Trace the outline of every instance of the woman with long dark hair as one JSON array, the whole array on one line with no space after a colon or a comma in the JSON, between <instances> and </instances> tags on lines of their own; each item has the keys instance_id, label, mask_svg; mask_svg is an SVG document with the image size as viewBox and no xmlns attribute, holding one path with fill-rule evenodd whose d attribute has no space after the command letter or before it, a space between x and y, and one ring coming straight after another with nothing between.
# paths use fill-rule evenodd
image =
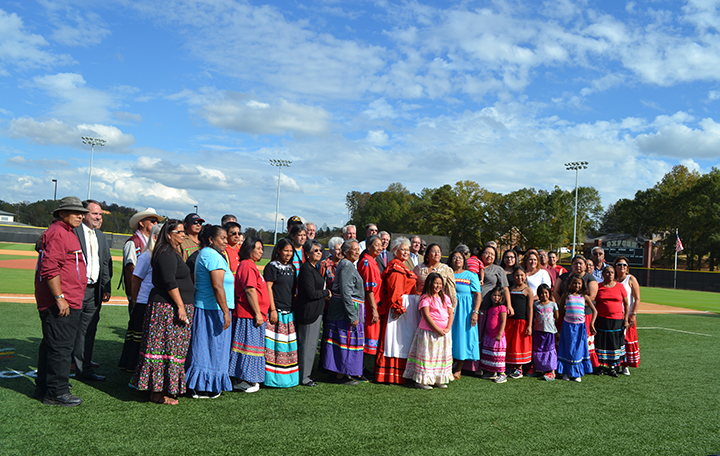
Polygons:
<instances>
[{"instance_id":1,"label":"woman with long dark hair","mask_svg":"<svg viewBox=\"0 0 720 456\"><path fill-rule=\"evenodd\" d=\"M263 275L265 280L271 309L277 310L271 315L266 326L265 337L265 385L282 388L297 386L299 382L299 374L297 350L297 342L293 304L297 281L295 267L291 261L294 251L292 242L287 238L279 240L273 250L270 263L265 266Z\"/></svg>"},{"instance_id":2,"label":"woman with long dark hair","mask_svg":"<svg viewBox=\"0 0 720 456\"><path fill-rule=\"evenodd\" d=\"M184 224L178 219L169 219L159 233L155 248L152 253L151 262L153 270L153 287L148 298L149 305L146 311L140 353L140 360L132 381L133 385L140 391L150 390L150 401L155 403L173 405L178 403L177 397L186 391L185 374L185 360L190 343L194 312L194 286L190 275L190 271L177 250L185 236Z\"/></svg>"},{"instance_id":3,"label":"woman with long dark hair","mask_svg":"<svg viewBox=\"0 0 720 456\"><path fill-rule=\"evenodd\" d=\"M201 248L196 259L194 274L195 278L195 315L192 340L187 359L187 385L192 390L194 398L217 397L224 391L232 391L232 386L228 371L231 335L230 326L232 322L230 312L234 307L234 279L224 255L227 244L227 233L222 227L215 225L205 225L201 231L199 238Z\"/></svg>"},{"instance_id":4,"label":"woman with long dark hair","mask_svg":"<svg viewBox=\"0 0 720 456\"><path fill-rule=\"evenodd\" d=\"M242 245L239 252L240 263L235 278L235 308L233 312L233 336L230 355L229 374L237 380L233 385L233 389L251 393L257 392L261 388L259 384L265 380L265 340L266 320L271 313L274 321L277 317L277 310L270 307L267 286L255 263L261 260L263 255L263 245L261 239L254 237L249 237Z\"/></svg>"}]
</instances>

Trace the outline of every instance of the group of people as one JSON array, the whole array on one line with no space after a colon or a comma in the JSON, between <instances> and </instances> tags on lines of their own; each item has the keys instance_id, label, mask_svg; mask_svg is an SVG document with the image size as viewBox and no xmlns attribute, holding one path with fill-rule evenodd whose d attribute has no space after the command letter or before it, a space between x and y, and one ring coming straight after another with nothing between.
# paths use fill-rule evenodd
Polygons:
<instances>
[{"instance_id":1,"label":"group of people","mask_svg":"<svg viewBox=\"0 0 720 456\"><path fill-rule=\"evenodd\" d=\"M573 258L571 273L557 264L557 252L507 250L497 265L498 251L493 243L472 251L465 245L456 246L445 263L439 244L426 244L419 236L394 238L371 223L365 227L366 239L358 242L356 226L344 226L341 237L330 238L327 250L315 239L316 227L296 216L288 220L288 237L276 242L268 265L257 268L265 250L260 238L243 238L235 216L224 216L220 225L207 224L198 214L190 214L183 220L163 220L151 207L132 217L130 223L135 232L124 248L123 272L130 313L120 367L134 373L129 386L149 393L151 402L177 405L179 396L187 393L195 398L214 398L226 391L257 392L262 384L271 387L317 386L314 365L319 351L319 368L329 373L330 382L346 385L367 381L401 384L409 382L419 389L443 388L466 372L476 372L498 383L532 374L553 381L557 371L564 379L579 381L587 373L618 375L639 364L637 337L634 327L640 288L628 271L628 261L620 256L611 267L605 264L599 249L595 264L602 267L600 284L580 254ZM84 278L85 271L76 254L77 275ZM52 397L70 392L52 390Z\"/></svg>"}]
</instances>

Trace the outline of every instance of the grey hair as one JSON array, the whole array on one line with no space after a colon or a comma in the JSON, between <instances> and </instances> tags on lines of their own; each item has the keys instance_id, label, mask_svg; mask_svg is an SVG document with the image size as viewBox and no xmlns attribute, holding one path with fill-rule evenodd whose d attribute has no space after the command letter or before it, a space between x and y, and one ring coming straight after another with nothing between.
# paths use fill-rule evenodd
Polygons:
<instances>
[{"instance_id":1,"label":"grey hair","mask_svg":"<svg viewBox=\"0 0 720 456\"><path fill-rule=\"evenodd\" d=\"M394 252L403 246L410 247L410 241L408 238L400 236L394 240L393 241L391 247L391 251Z\"/></svg>"},{"instance_id":2,"label":"grey hair","mask_svg":"<svg viewBox=\"0 0 720 456\"><path fill-rule=\"evenodd\" d=\"M322 253L323 248L322 244L318 241L314 240L308 240L304 245L304 251L305 261L309 261L312 248L316 246L320 247Z\"/></svg>"},{"instance_id":3,"label":"grey hair","mask_svg":"<svg viewBox=\"0 0 720 456\"><path fill-rule=\"evenodd\" d=\"M470 254L470 250L467 245L463 244L458 244L460 245L457 245L453 252L459 252L463 254L464 255L468 255Z\"/></svg>"},{"instance_id":4,"label":"grey hair","mask_svg":"<svg viewBox=\"0 0 720 456\"><path fill-rule=\"evenodd\" d=\"M335 237L330 238L328 242L328 247L330 250L334 250L334 249L337 245L341 245L344 241L343 238L335 236Z\"/></svg>"},{"instance_id":5,"label":"grey hair","mask_svg":"<svg viewBox=\"0 0 720 456\"><path fill-rule=\"evenodd\" d=\"M380 231L378 234L379 238L380 237L384 235L388 235L388 236L391 234L386 231Z\"/></svg>"},{"instance_id":6,"label":"grey hair","mask_svg":"<svg viewBox=\"0 0 720 456\"><path fill-rule=\"evenodd\" d=\"M342 251L343 255L345 255L347 251L351 248L353 243L358 244L359 244L357 240L355 239L350 239L345 241L344 241L342 245Z\"/></svg>"},{"instance_id":7,"label":"grey hair","mask_svg":"<svg viewBox=\"0 0 720 456\"><path fill-rule=\"evenodd\" d=\"M602 251L604 254L604 250L603 247L599 246L592 247L591 254L596 252L597 251Z\"/></svg>"},{"instance_id":8,"label":"grey hair","mask_svg":"<svg viewBox=\"0 0 720 456\"><path fill-rule=\"evenodd\" d=\"M347 229L351 227L356 229L355 225L347 225L342 228L342 233L344 236L347 232Z\"/></svg>"},{"instance_id":9,"label":"grey hair","mask_svg":"<svg viewBox=\"0 0 720 456\"><path fill-rule=\"evenodd\" d=\"M380 240L380 237L377 235L372 235L368 237L365 242L366 249L372 245L376 240Z\"/></svg>"}]
</instances>

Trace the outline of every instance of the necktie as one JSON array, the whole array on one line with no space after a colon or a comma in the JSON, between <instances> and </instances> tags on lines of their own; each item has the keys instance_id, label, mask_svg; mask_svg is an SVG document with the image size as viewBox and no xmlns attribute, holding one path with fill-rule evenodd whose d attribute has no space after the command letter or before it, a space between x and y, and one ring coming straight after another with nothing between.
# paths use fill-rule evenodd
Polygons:
<instances>
[{"instance_id":1,"label":"necktie","mask_svg":"<svg viewBox=\"0 0 720 456\"><path fill-rule=\"evenodd\" d=\"M90 264L90 269L88 277L93 283L97 282L99 275L99 257L98 252L99 250L97 238L94 230L90 230L89 234L90 246L88 254L88 260Z\"/></svg>"}]
</instances>

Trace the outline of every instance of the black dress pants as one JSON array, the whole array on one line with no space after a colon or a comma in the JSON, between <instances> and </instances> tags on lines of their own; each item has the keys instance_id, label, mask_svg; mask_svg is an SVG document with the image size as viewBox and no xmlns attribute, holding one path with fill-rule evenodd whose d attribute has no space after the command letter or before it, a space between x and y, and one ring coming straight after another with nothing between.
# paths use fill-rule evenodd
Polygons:
<instances>
[{"instance_id":1,"label":"black dress pants","mask_svg":"<svg viewBox=\"0 0 720 456\"><path fill-rule=\"evenodd\" d=\"M58 316L59 312L57 304L47 309L40 311L43 337L39 348L36 387L52 396L57 396L69 393L69 384L70 368L73 349L77 335L81 310L77 309L70 309L70 314L62 318Z\"/></svg>"}]
</instances>

